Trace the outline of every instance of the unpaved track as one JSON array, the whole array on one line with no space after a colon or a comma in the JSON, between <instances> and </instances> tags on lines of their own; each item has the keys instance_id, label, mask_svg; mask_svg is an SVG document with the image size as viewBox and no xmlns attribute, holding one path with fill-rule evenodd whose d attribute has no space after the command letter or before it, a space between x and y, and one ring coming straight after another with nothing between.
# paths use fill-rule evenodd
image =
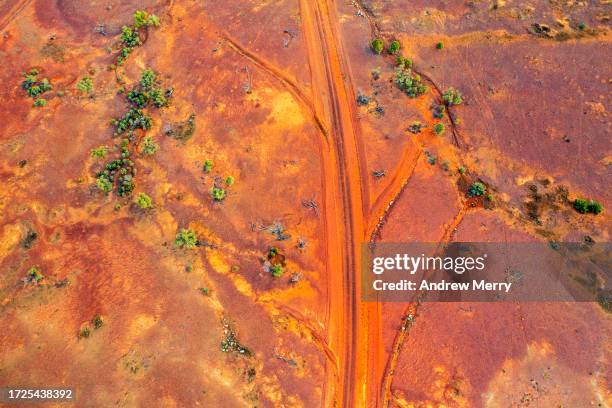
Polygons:
<instances>
[{"instance_id":1,"label":"unpaved track","mask_svg":"<svg viewBox=\"0 0 612 408\"><path fill-rule=\"evenodd\" d=\"M354 96L337 29L334 4L325 0L301 0L300 6L311 70L314 105L319 116L326 119L332 141L327 151L323 151L323 161L325 180L325 216L328 248L329 294L329 345L338 357L339 377L334 389L330 390L332 384L328 382L326 393L326 406L366 407L367 337L367 315L361 306L358 274L361 254L360 245L364 238L364 214L368 213L367 187L362 178L364 173L363 154L360 144L359 127L354 109Z\"/></svg>"}]
</instances>

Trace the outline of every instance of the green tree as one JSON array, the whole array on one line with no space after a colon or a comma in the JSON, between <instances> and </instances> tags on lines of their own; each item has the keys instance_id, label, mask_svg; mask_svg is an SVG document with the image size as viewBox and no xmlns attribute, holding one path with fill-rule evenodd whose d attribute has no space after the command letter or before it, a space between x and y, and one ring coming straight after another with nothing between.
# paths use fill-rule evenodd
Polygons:
<instances>
[{"instance_id":1,"label":"green tree","mask_svg":"<svg viewBox=\"0 0 612 408\"><path fill-rule=\"evenodd\" d=\"M175 245L180 248L190 249L194 248L197 244L197 238L195 232L189 229L181 229L177 234L175 238Z\"/></svg>"},{"instance_id":2,"label":"green tree","mask_svg":"<svg viewBox=\"0 0 612 408\"><path fill-rule=\"evenodd\" d=\"M371 50L377 54L381 54L384 49L384 41L378 37L371 42Z\"/></svg>"},{"instance_id":3,"label":"green tree","mask_svg":"<svg viewBox=\"0 0 612 408\"><path fill-rule=\"evenodd\" d=\"M142 209L148 209L152 207L153 207L153 201L151 197L145 193L141 192L142 193L139 193L135 201L138 206Z\"/></svg>"},{"instance_id":4,"label":"green tree","mask_svg":"<svg viewBox=\"0 0 612 408\"><path fill-rule=\"evenodd\" d=\"M212 197L215 201L220 201L224 200L226 193L226 191L222 188L214 186L210 191L210 193Z\"/></svg>"},{"instance_id":5,"label":"green tree","mask_svg":"<svg viewBox=\"0 0 612 408\"><path fill-rule=\"evenodd\" d=\"M468 191L468 196L471 197L478 197L484 195L486 191L486 187L483 183L479 182L474 182L470 187Z\"/></svg>"},{"instance_id":6,"label":"green tree","mask_svg":"<svg viewBox=\"0 0 612 408\"><path fill-rule=\"evenodd\" d=\"M142 141L142 153L149 156L154 154L159 150L159 146L154 140L151 136L145 136Z\"/></svg>"},{"instance_id":7,"label":"green tree","mask_svg":"<svg viewBox=\"0 0 612 408\"><path fill-rule=\"evenodd\" d=\"M394 55L398 53L401 47L401 45L399 41L395 40L393 41L392 41L387 51L388 51L389 54Z\"/></svg>"},{"instance_id":8,"label":"green tree","mask_svg":"<svg viewBox=\"0 0 612 408\"><path fill-rule=\"evenodd\" d=\"M84 76L76 85L77 89L84 93L89 94L93 91L93 82L91 78L87 76Z\"/></svg>"}]
</instances>

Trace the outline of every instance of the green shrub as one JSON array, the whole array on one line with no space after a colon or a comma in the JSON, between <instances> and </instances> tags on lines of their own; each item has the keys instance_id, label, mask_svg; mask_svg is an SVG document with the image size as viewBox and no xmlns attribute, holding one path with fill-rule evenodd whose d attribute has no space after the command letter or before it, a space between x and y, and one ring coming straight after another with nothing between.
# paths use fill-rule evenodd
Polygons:
<instances>
[{"instance_id":1,"label":"green shrub","mask_svg":"<svg viewBox=\"0 0 612 408\"><path fill-rule=\"evenodd\" d=\"M96 181L96 186L102 191L107 194L111 191L113 187L113 183L109 180L107 176L103 175L99 175Z\"/></svg>"},{"instance_id":2,"label":"green shrub","mask_svg":"<svg viewBox=\"0 0 612 408\"><path fill-rule=\"evenodd\" d=\"M93 90L93 82L91 78L87 76L85 76L76 85L77 89L84 93L90 94Z\"/></svg>"},{"instance_id":3,"label":"green shrub","mask_svg":"<svg viewBox=\"0 0 612 408\"><path fill-rule=\"evenodd\" d=\"M400 68L409 69L411 69L413 65L413 63L411 59L402 56L398 56L396 59L396 66Z\"/></svg>"},{"instance_id":4,"label":"green shrub","mask_svg":"<svg viewBox=\"0 0 612 408\"><path fill-rule=\"evenodd\" d=\"M415 98L427 92L428 88L421 81L420 75L413 73L411 69L400 68L396 70L395 78L395 82L401 90L405 92L410 98Z\"/></svg>"},{"instance_id":5,"label":"green shrub","mask_svg":"<svg viewBox=\"0 0 612 408\"><path fill-rule=\"evenodd\" d=\"M96 330L102 327L104 323L100 315L96 315L92 318L91 322L93 325L94 329L96 329Z\"/></svg>"},{"instance_id":6,"label":"green shrub","mask_svg":"<svg viewBox=\"0 0 612 408\"><path fill-rule=\"evenodd\" d=\"M107 146L103 145L100 146L96 148L92 149L91 150L91 154L90 152L92 158L106 158L108 150Z\"/></svg>"},{"instance_id":7,"label":"green shrub","mask_svg":"<svg viewBox=\"0 0 612 408\"><path fill-rule=\"evenodd\" d=\"M384 49L384 41L378 37L371 42L371 50L377 54L381 54Z\"/></svg>"},{"instance_id":8,"label":"green shrub","mask_svg":"<svg viewBox=\"0 0 612 408\"><path fill-rule=\"evenodd\" d=\"M578 198L574 201L573 206L575 210L582 214L591 213L597 215L603 211L603 206L598 202L593 200L589 200Z\"/></svg>"},{"instance_id":9,"label":"green shrub","mask_svg":"<svg viewBox=\"0 0 612 408\"><path fill-rule=\"evenodd\" d=\"M273 277L277 278L282 276L284 274L284 270L281 264L275 264L270 267L270 273L271 273Z\"/></svg>"},{"instance_id":10,"label":"green shrub","mask_svg":"<svg viewBox=\"0 0 612 408\"><path fill-rule=\"evenodd\" d=\"M139 128L143 130L147 130L150 129L152 125L152 121L151 117L143 113L143 111L139 109L130 109L122 118L116 119L113 122L116 127L115 135L121 134L127 131L133 131Z\"/></svg>"},{"instance_id":11,"label":"green shrub","mask_svg":"<svg viewBox=\"0 0 612 408\"><path fill-rule=\"evenodd\" d=\"M398 53L401 47L401 45L399 41L395 40L393 41L392 41L387 51L388 51L389 54L394 55Z\"/></svg>"},{"instance_id":12,"label":"green shrub","mask_svg":"<svg viewBox=\"0 0 612 408\"><path fill-rule=\"evenodd\" d=\"M155 143L155 142L151 136L145 136L142 141L142 153L149 156L155 154L159 149L159 145Z\"/></svg>"},{"instance_id":13,"label":"green shrub","mask_svg":"<svg viewBox=\"0 0 612 408\"><path fill-rule=\"evenodd\" d=\"M197 238L195 233L189 229L182 229L176 236L175 241L175 245L180 248L193 249L197 244Z\"/></svg>"},{"instance_id":14,"label":"green shrub","mask_svg":"<svg viewBox=\"0 0 612 408\"><path fill-rule=\"evenodd\" d=\"M31 282L39 283L44 277L39 266L35 265L30 268L27 273L27 279Z\"/></svg>"},{"instance_id":15,"label":"green shrub","mask_svg":"<svg viewBox=\"0 0 612 408\"><path fill-rule=\"evenodd\" d=\"M226 193L224 189L219 187L214 186L210 191L210 194L215 201L222 201L225 197Z\"/></svg>"},{"instance_id":16,"label":"green shrub","mask_svg":"<svg viewBox=\"0 0 612 408\"><path fill-rule=\"evenodd\" d=\"M234 184L234 180L235 181L233 176L228 176L225 181L226 185L228 186L232 186Z\"/></svg>"},{"instance_id":17,"label":"green shrub","mask_svg":"<svg viewBox=\"0 0 612 408\"><path fill-rule=\"evenodd\" d=\"M598 201L591 200L589 203L589 212L590 212L596 215L601 213L603 211L603 207L601 203L597 202Z\"/></svg>"},{"instance_id":18,"label":"green shrub","mask_svg":"<svg viewBox=\"0 0 612 408\"><path fill-rule=\"evenodd\" d=\"M46 106L47 102L46 100L41 98L38 98L34 101L33 106L36 107L42 107Z\"/></svg>"},{"instance_id":19,"label":"green shrub","mask_svg":"<svg viewBox=\"0 0 612 408\"><path fill-rule=\"evenodd\" d=\"M447 106L458 105L460 105L463 101L462 96L460 91L455 89L451 87L443 94L443 98Z\"/></svg>"},{"instance_id":20,"label":"green shrub","mask_svg":"<svg viewBox=\"0 0 612 408\"><path fill-rule=\"evenodd\" d=\"M206 173L210 173L212 170L214 166L214 164L212 160L206 159L203 166L203 171Z\"/></svg>"},{"instance_id":21,"label":"green shrub","mask_svg":"<svg viewBox=\"0 0 612 408\"><path fill-rule=\"evenodd\" d=\"M458 169L459 174L464 174L466 172L466 168L464 166L460 166Z\"/></svg>"},{"instance_id":22,"label":"green shrub","mask_svg":"<svg viewBox=\"0 0 612 408\"><path fill-rule=\"evenodd\" d=\"M155 15L150 15L145 11L139 10L134 13L133 19L134 17L134 27L137 29L144 26L155 26L155 27L159 26L159 18Z\"/></svg>"},{"instance_id":23,"label":"green shrub","mask_svg":"<svg viewBox=\"0 0 612 408\"><path fill-rule=\"evenodd\" d=\"M478 197L484 195L486 191L486 187L483 183L479 182L474 182L470 187L468 191L468 196L471 197Z\"/></svg>"},{"instance_id":24,"label":"green shrub","mask_svg":"<svg viewBox=\"0 0 612 408\"><path fill-rule=\"evenodd\" d=\"M155 72L151 69L145 69L142 73L141 75L140 84L146 92L147 91L148 91L152 89L152 88L156 83L157 76Z\"/></svg>"},{"instance_id":25,"label":"green shrub","mask_svg":"<svg viewBox=\"0 0 612 408\"><path fill-rule=\"evenodd\" d=\"M445 128L444 124L440 123L437 123L434 127L434 133L435 131L436 135L440 135L444 133L445 129Z\"/></svg>"},{"instance_id":26,"label":"green shrub","mask_svg":"<svg viewBox=\"0 0 612 408\"><path fill-rule=\"evenodd\" d=\"M439 50L443 49L444 46L442 42L438 42L436 45L436 48Z\"/></svg>"},{"instance_id":27,"label":"green shrub","mask_svg":"<svg viewBox=\"0 0 612 408\"><path fill-rule=\"evenodd\" d=\"M145 193L141 192L142 193L139 193L135 201L138 206L142 209L148 209L152 207L153 207L153 202L152 198Z\"/></svg>"},{"instance_id":28,"label":"green shrub","mask_svg":"<svg viewBox=\"0 0 612 408\"><path fill-rule=\"evenodd\" d=\"M35 98L52 89L52 86L49 80L45 78L40 81L38 79L39 71L36 69L31 69L30 71L23 74L25 79L21 85L22 89L26 91L26 92L30 97Z\"/></svg>"}]
</instances>

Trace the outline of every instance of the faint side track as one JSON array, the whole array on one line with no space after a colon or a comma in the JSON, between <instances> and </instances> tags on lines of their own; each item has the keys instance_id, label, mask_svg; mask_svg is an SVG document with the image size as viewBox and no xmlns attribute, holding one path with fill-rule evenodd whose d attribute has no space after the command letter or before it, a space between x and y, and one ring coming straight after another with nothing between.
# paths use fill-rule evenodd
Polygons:
<instances>
[{"instance_id":1,"label":"faint side track","mask_svg":"<svg viewBox=\"0 0 612 408\"><path fill-rule=\"evenodd\" d=\"M405 342L409 335L410 331L416 320L418 311L426 295L426 292L420 292L415 295L415 300L407 306L402 315L402 321L393 343L391 355L388 359L382 384L382 408L389 408L394 397L392 393L392 383L399 358ZM462 207L449 224L438 243L437 252L452 238L454 232L463 219L469 208L464 202Z\"/></svg>"},{"instance_id":2,"label":"faint side track","mask_svg":"<svg viewBox=\"0 0 612 408\"><path fill-rule=\"evenodd\" d=\"M259 56L243 47L226 33L222 33L221 37L233 50L249 60L259 67L264 70L277 79L289 90L311 116L315 122L317 127L327 140L330 135L324 123L316 112L312 102L306 95L306 93L284 72L268 62L266 59Z\"/></svg>"},{"instance_id":3,"label":"faint side track","mask_svg":"<svg viewBox=\"0 0 612 408\"><path fill-rule=\"evenodd\" d=\"M20 0L15 3L8 11L4 16L0 17L0 30L4 30L8 24L14 20L31 2L33 0ZM7 1L10 2L10 0Z\"/></svg>"}]
</instances>

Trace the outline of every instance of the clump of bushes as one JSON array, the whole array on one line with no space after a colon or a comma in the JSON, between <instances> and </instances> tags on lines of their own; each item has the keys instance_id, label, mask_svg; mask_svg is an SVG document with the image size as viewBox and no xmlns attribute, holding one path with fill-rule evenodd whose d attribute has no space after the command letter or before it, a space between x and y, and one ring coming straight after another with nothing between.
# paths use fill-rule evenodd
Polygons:
<instances>
[{"instance_id":1,"label":"clump of bushes","mask_svg":"<svg viewBox=\"0 0 612 408\"><path fill-rule=\"evenodd\" d=\"M189 229L181 229L177 234L175 238L175 246L180 248L191 249L195 247L198 243L196 233Z\"/></svg>"},{"instance_id":2,"label":"clump of bushes","mask_svg":"<svg viewBox=\"0 0 612 408\"><path fill-rule=\"evenodd\" d=\"M413 65L413 63L411 59L402 56L398 56L396 59L396 66L400 68L407 69L411 69Z\"/></svg>"},{"instance_id":3,"label":"clump of bushes","mask_svg":"<svg viewBox=\"0 0 612 408\"><path fill-rule=\"evenodd\" d=\"M594 200L589 200L578 198L573 202L573 206L575 210L582 214L591 213L596 215L601 213L603 210L602 204Z\"/></svg>"},{"instance_id":4,"label":"clump of bushes","mask_svg":"<svg viewBox=\"0 0 612 408\"><path fill-rule=\"evenodd\" d=\"M400 50L401 46L400 42L396 40L392 41L387 51L389 54L393 55L397 54Z\"/></svg>"},{"instance_id":5,"label":"clump of bushes","mask_svg":"<svg viewBox=\"0 0 612 408\"><path fill-rule=\"evenodd\" d=\"M156 73L150 69L146 69L142 72L140 81L132 90L127 93L127 97L128 101L138 108L144 108L151 104L158 108L164 107L168 105L168 100L171 96L173 92L171 88L164 91L159 87L159 82Z\"/></svg>"},{"instance_id":6,"label":"clump of bushes","mask_svg":"<svg viewBox=\"0 0 612 408\"><path fill-rule=\"evenodd\" d=\"M377 54L381 54L384 49L384 42L382 39L378 38L377 38L373 40L372 41L370 45L372 50L372 51L376 53Z\"/></svg>"},{"instance_id":7,"label":"clump of bushes","mask_svg":"<svg viewBox=\"0 0 612 408\"><path fill-rule=\"evenodd\" d=\"M471 197L479 197L484 195L486 191L486 187L483 183L479 182L474 182L470 187L468 191L468 196Z\"/></svg>"},{"instance_id":8,"label":"clump of bushes","mask_svg":"<svg viewBox=\"0 0 612 408\"><path fill-rule=\"evenodd\" d=\"M157 16L148 14L147 12L138 10L133 14L134 22L132 26L123 26L120 38L121 49L117 61L117 65L122 65L135 47L139 46L143 43L140 38L140 34L139 29L151 26L158 27L159 25L159 20Z\"/></svg>"},{"instance_id":9,"label":"clump of bushes","mask_svg":"<svg viewBox=\"0 0 612 408\"><path fill-rule=\"evenodd\" d=\"M447 106L458 105L460 105L463 101L461 92L451 87L451 88L446 89L448 90L443 94L443 99L445 102Z\"/></svg>"},{"instance_id":10,"label":"clump of bushes","mask_svg":"<svg viewBox=\"0 0 612 408\"><path fill-rule=\"evenodd\" d=\"M150 116L146 115L141 109L131 109L125 113L123 117L113 120L113 123L116 127L115 136L125 133L127 131L132 132L137 129L141 129L145 131L151 128L152 124L152 120Z\"/></svg>"},{"instance_id":11,"label":"clump of bushes","mask_svg":"<svg viewBox=\"0 0 612 408\"><path fill-rule=\"evenodd\" d=\"M426 93L428 91L428 87L422 83L420 75L416 74L410 69L398 68L395 75L395 82L401 90L405 92L409 97L414 98Z\"/></svg>"},{"instance_id":12,"label":"clump of bushes","mask_svg":"<svg viewBox=\"0 0 612 408\"><path fill-rule=\"evenodd\" d=\"M22 89L26 91L29 96L34 99L48 91L52 90L52 86L50 82L46 77L41 80L38 79L39 71L34 68L29 71L23 74L24 78L25 78L21 85Z\"/></svg>"}]
</instances>

